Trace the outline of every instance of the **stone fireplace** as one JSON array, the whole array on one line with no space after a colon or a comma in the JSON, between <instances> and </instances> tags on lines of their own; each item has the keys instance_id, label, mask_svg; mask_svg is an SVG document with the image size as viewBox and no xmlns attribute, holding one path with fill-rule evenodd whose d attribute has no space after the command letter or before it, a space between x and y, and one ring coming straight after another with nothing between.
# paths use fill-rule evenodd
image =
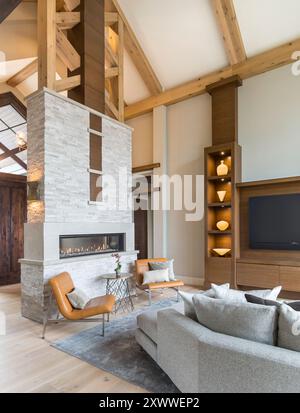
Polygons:
<instances>
[{"instance_id":1,"label":"stone fireplace","mask_svg":"<svg viewBox=\"0 0 300 413\"><path fill-rule=\"evenodd\" d=\"M121 167L123 178L126 170L127 182L131 183L131 139L132 131L129 127L45 88L28 98L28 182L39 182L40 190L40 200L28 202L28 221L25 225L24 250L24 258L21 262L22 302L22 316L41 322L43 317L43 312L48 303L49 291L48 283L49 279L65 271L70 273L75 285L83 289L93 298L106 293L106 285L101 275L114 272L115 262L112 253L117 252L121 255L122 271L132 273L137 254L134 248L134 229L132 207L113 208L101 202L90 202L90 184L91 180L90 157L90 119L92 114L101 118L102 132L93 132L102 139L102 176L110 175L118 181ZM119 191L113 197L111 185L103 185L101 199L123 206L125 200L131 197L131 186L121 182Z\"/></svg>"}]
</instances>

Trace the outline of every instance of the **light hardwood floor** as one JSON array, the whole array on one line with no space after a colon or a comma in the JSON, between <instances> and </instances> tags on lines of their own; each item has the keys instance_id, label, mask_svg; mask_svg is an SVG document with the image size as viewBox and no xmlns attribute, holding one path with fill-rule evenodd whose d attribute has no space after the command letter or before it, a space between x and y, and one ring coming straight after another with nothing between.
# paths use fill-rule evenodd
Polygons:
<instances>
[{"instance_id":1,"label":"light hardwood floor","mask_svg":"<svg viewBox=\"0 0 300 413\"><path fill-rule=\"evenodd\" d=\"M20 285L0 287L0 310L6 314L6 336L0 336L0 393L13 393L17 392L26 393L116 393L122 392L129 393L145 392L144 390L90 365L51 347L51 342L61 339L93 326L89 324L67 324L50 325L47 330L46 340L41 340L41 325L21 317L20 308ZM139 294L135 301L135 308L147 307L147 297L143 294ZM170 291L164 293L163 298L174 296L174 292ZM162 296L154 295L154 301L161 300ZM183 287L187 291L195 290L190 287Z\"/></svg>"}]
</instances>

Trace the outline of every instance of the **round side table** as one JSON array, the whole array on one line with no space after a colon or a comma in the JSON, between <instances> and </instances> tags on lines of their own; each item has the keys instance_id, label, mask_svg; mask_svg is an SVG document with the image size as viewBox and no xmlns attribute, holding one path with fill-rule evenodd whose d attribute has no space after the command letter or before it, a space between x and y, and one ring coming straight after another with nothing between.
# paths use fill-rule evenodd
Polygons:
<instances>
[{"instance_id":1,"label":"round side table","mask_svg":"<svg viewBox=\"0 0 300 413\"><path fill-rule=\"evenodd\" d=\"M106 295L113 295L116 297L115 312L116 313L121 310L125 311L133 311L134 307L132 299L130 292L129 284L129 280L133 279L133 274L127 273L123 273L117 279L116 274L107 274L100 277L106 281Z\"/></svg>"}]
</instances>

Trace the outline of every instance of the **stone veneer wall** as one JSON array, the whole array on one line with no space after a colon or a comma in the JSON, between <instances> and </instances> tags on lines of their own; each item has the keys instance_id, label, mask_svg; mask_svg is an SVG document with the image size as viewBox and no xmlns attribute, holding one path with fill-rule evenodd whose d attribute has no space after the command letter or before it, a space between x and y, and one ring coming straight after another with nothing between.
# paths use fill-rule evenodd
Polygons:
<instances>
[{"instance_id":1,"label":"stone veneer wall","mask_svg":"<svg viewBox=\"0 0 300 413\"><path fill-rule=\"evenodd\" d=\"M29 205L28 219L29 223L68 222L121 222L128 223L132 222L132 211L128 209L111 211L104 210L99 206L87 203L90 195L89 184L89 121L90 113L85 107L48 91L42 91L28 99L28 181L42 180L44 190L42 196L44 203L44 209L34 204ZM132 162L132 130L126 126L107 117L102 118L102 171L104 175L108 174L118 181L119 175L119 168L127 168L127 180L130 185ZM123 205L128 196L129 188L121 184L120 193L116 201ZM110 188L105 186L103 193L103 197L111 197Z\"/></svg>"},{"instance_id":2,"label":"stone veneer wall","mask_svg":"<svg viewBox=\"0 0 300 413\"><path fill-rule=\"evenodd\" d=\"M130 244L122 255L123 271L132 271L136 255L133 244L133 235L134 229L132 208L112 210L89 201L90 190L89 159L89 129L90 109L51 91L44 89L31 96L28 101L28 181L41 181L41 201L28 204L28 222L26 226L26 233L35 233L35 242L41 245L41 258L33 261L29 256L21 260L22 294L22 315L37 321L42 321L43 313L46 307L49 293L48 279L64 271L70 272L75 284L89 293L91 297L105 294L105 284L99 275L113 272L115 264L110 255L89 257L67 260L47 261L44 250L48 241L43 229L37 234L33 227L37 224L66 225L67 229L72 223L76 232L78 227L82 232L83 224L103 223L121 224L128 224ZM130 183L132 162L131 157L132 148L131 140L132 130L126 126L102 115L102 171L104 175L108 174L119 181L119 168L126 168L128 185L123 183L115 201L123 205L131 195ZM25 236L25 251L30 251L32 239ZM111 186L103 189L103 198L111 196Z\"/></svg>"}]
</instances>

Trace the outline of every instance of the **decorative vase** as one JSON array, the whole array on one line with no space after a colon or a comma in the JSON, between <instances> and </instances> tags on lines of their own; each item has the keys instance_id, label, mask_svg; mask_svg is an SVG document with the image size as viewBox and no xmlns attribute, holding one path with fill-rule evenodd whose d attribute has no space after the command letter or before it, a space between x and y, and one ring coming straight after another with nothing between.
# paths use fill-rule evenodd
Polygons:
<instances>
[{"instance_id":1,"label":"decorative vase","mask_svg":"<svg viewBox=\"0 0 300 413\"><path fill-rule=\"evenodd\" d=\"M221 257L224 257L227 253L231 252L231 249L217 248L212 250L214 251L214 252Z\"/></svg>"},{"instance_id":2,"label":"decorative vase","mask_svg":"<svg viewBox=\"0 0 300 413\"><path fill-rule=\"evenodd\" d=\"M219 221L216 225L219 230L223 232L224 231L226 231L229 227L229 223L225 221Z\"/></svg>"},{"instance_id":3,"label":"decorative vase","mask_svg":"<svg viewBox=\"0 0 300 413\"><path fill-rule=\"evenodd\" d=\"M220 165L217 168L217 175L220 176L226 176L228 173L229 169L227 165L226 165L224 160L222 160Z\"/></svg>"},{"instance_id":4,"label":"decorative vase","mask_svg":"<svg viewBox=\"0 0 300 413\"><path fill-rule=\"evenodd\" d=\"M217 194L221 203L224 202L227 192L228 191L218 191Z\"/></svg>"}]
</instances>

